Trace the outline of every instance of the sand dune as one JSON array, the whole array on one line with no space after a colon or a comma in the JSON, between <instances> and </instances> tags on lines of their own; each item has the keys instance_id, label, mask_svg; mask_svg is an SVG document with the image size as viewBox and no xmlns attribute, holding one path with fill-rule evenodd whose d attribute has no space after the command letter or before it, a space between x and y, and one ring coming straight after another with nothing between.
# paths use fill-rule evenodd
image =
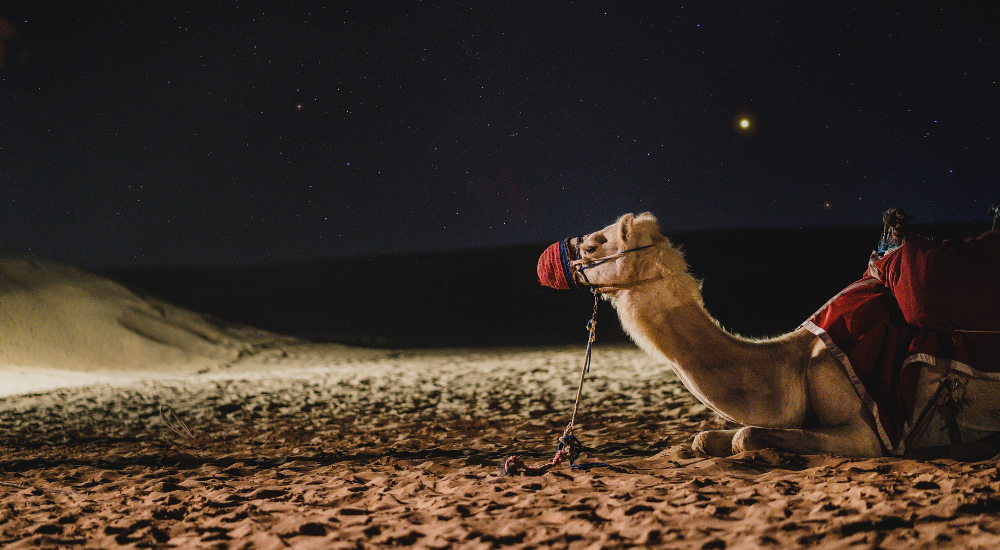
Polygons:
<instances>
[{"instance_id":1,"label":"sand dune","mask_svg":"<svg viewBox=\"0 0 1000 550\"><path fill-rule=\"evenodd\" d=\"M112 281L72 267L35 259L3 258L0 262L0 377L0 395L70 385L133 379L140 376L168 375L223 367L259 350L293 340L249 327L227 323L177 307L151 297L140 296Z\"/></svg>"}]
</instances>

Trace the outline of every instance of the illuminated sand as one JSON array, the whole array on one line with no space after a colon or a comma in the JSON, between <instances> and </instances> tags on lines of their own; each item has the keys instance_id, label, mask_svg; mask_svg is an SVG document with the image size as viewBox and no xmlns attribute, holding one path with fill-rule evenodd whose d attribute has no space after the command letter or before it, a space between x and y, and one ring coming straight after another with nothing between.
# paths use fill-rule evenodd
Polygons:
<instances>
[{"instance_id":1,"label":"illuminated sand","mask_svg":"<svg viewBox=\"0 0 1000 550\"><path fill-rule=\"evenodd\" d=\"M44 319L62 319L73 340L46 340L46 349L14 349L3 339L3 381L30 380L42 372L57 388L39 393L0 396L0 546L6 548L341 548L407 546L434 548L635 547L698 548L985 548L1000 543L1000 469L996 460L914 459L850 460L827 456L801 457L763 451L726 459L708 458L690 451L690 440L698 430L725 425L686 392L669 369L630 346L597 346L576 432L588 449L583 462L601 460L618 466L582 471L562 467L536 478L498 476L497 461L515 451L534 463L547 461L572 409L583 347L494 350L383 351L301 343L240 327L228 327L191 312L172 310L169 337L150 338L148 326L158 326L155 303L94 279L66 275L76 283L6 285L1 304L45 296ZM193 441L170 430L160 417L161 404L171 406L194 432ZM126 303L147 313L141 323L120 323ZM104 347L122 340L134 342L129 354L106 355ZM985 445L968 451L993 456L998 450ZM62 315L83 303L87 314Z\"/></svg>"},{"instance_id":2,"label":"illuminated sand","mask_svg":"<svg viewBox=\"0 0 1000 550\"><path fill-rule=\"evenodd\" d=\"M722 423L687 395L672 374L631 348L598 349L577 432L590 450L588 460L604 460L645 470L599 468L585 472L561 468L539 478L500 478L495 463L510 452L525 453L538 463L548 459L573 398L580 350L440 351L340 355L340 348L303 346L233 367L237 372L218 372L115 386L81 387L0 399L0 495L0 544L26 548L41 545L105 548L126 546L232 548L343 547L392 545L492 547L567 547L657 545L680 548L829 547L982 547L1000 540L1000 472L995 461L848 460L830 457L796 457L764 451L730 459L708 459L687 450L693 432ZM191 442L166 429L157 411L161 402L174 407L197 437Z\"/></svg>"}]
</instances>

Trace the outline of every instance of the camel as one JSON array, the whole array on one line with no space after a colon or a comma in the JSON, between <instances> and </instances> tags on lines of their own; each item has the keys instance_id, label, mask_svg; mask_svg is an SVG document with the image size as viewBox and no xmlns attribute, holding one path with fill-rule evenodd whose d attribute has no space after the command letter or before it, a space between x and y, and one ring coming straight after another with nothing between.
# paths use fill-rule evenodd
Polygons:
<instances>
[{"instance_id":1,"label":"camel","mask_svg":"<svg viewBox=\"0 0 1000 550\"><path fill-rule=\"evenodd\" d=\"M725 456L768 448L802 454L829 454L860 458L883 456L884 449L874 413L861 397L848 373L821 337L802 326L784 335L768 339L748 339L729 333L705 310L700 283L690 274L684 257L661 232L656 218L648 212L637 216L627 214L600 231L554 244L565 246L563 268L570 285L590 288L612 303L626 332L643 351L667 361L684 385L700 401L727 420L743 425L740 429L704 431L695 436L692 448L710 455Z\"/></svg>"}]
</instances>

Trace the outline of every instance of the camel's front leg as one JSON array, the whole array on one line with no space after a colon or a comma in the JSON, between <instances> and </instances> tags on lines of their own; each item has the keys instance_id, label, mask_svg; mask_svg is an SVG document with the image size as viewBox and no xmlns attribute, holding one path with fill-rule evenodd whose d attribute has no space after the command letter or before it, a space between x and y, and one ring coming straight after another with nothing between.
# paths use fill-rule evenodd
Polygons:
<instances>
[{"instance_id":1,"label":"camel's front leg","mask_svg":"<svg viewBox=\"0 0 1000 550\"><path fill-rule=\"evenodd\" d=\"M738 430L732 439L732 452L736 454L746 451L770 448L802 454L829 454L859 458L878 457L882 455L881 444L873 431L864 424L810 429L778 429L754 427L745 427Z\"/></svg>"},{"instance_id":2,"label":"camel's front leg","mask_svg":"<svg viewBox=\"0 0 1000 550\"><path fill-rule=\"evenodd\" d=\"M831 354L820 339L814 341L813 356L807 370L807 383L810 408L819 427L813 428L802 428L798 426L783 428L744 427L737 431L732 441L733 453L769 448L804 454L832 454L850 457L877 457L882 455L882 447L874 429L875 423L873 416L864 404L839 361Z\"/></svg>"}]
</instances>

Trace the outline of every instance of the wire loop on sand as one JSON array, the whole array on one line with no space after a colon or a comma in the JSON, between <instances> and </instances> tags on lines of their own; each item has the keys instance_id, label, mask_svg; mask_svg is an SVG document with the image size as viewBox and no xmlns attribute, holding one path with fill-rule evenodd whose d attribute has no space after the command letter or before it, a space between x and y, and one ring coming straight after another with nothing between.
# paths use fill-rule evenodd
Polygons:
<instances>
[{"instance_id":1,"label":"wire loop on sand","mask_svg":"<svg viewBox=\"0 0 1000 550\"><path fill-rule=\"evenodd\" d=\"M179 417L173 408L169 404L161 403L159 407L159 414L166 427L180 436L189 439L195 439L195 437L188 427Z\"/></svg>"}]
</instances>

